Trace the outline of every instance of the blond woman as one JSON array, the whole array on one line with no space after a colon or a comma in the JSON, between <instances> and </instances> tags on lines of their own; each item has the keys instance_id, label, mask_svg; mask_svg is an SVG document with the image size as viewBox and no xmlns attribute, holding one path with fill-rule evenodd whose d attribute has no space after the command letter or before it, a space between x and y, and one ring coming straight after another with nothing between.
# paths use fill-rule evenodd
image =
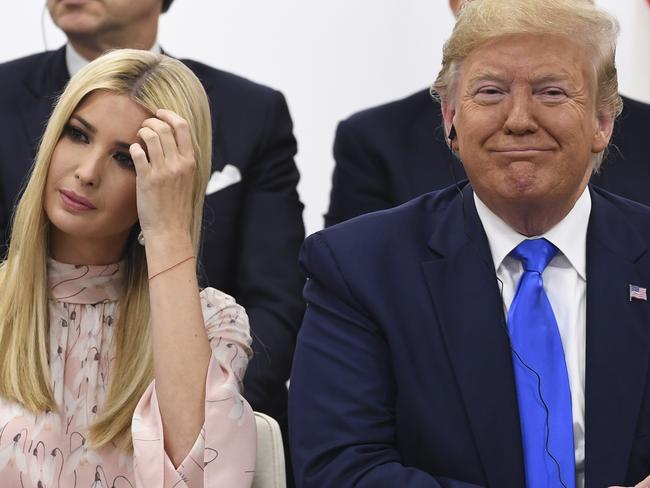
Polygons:
<instances>
[{"instance_id":1,"label":"blond woman","mask_svg":"<svg viewBox=\"0 0 650 488\"><path fill-rule=\"evenodd\" d=\"M136 50L119 50L97 59L72 79L59 100L44 133L31 177L16 210L8 255L0 269L0 485L46 487L242 487L251 485L255 458L255 427L251 409L240 394L241 382L251 352L247 315L230 297L212 288L198 292L196 265L204 195L210 168L211 131L208 101L199 80L180 62L164 56Z\"/></svg>"}]
</instances>

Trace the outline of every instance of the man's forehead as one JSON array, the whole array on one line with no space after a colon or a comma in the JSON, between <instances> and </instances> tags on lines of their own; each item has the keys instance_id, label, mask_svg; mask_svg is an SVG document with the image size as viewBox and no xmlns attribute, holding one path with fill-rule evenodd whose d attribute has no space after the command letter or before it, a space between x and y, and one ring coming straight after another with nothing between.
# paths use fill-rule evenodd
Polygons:
<instances>
[{"instance_id":1,"label":"man's forehead","mask_svg":"<svg viewBox=\"0 0 650 488\"><path fill-rule=\"evenodd\" d=\"M506 81L516 79L525 79L530 81L557 80L576 80L585 77L590 70L590 65L587 60L591 59L581 46L564 39L553 36L547 39L537 39L537 36L506 37L490 41L472 52L461 65L461 76L466 80L473 81L479 79L495 79ZM541 44L544 48L540 49Z\"/></svg>"}]
</instances>

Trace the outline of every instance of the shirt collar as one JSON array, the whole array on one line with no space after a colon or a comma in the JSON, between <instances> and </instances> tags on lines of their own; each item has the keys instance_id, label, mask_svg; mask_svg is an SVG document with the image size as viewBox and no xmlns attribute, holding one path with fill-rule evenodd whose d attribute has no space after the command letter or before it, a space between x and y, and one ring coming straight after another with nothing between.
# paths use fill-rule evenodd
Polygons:
<instances>
[{"instance_id":1,"label":"shirt collar","mask_svg":"<svg viewBox=\"0 0 650 488\"><path fill-rule=\"evenodd\" d=\"M591 197L587 186L570 212L557 224L545 233L535 238L545 238L556 246L567 259L579 275L586 280L586 241L587 229L591 208ZM495 268L497 271L506 257L519 243L528 238L513 229L487 207L474 192L473 194L477 212L487 236Z\"/></svg>"},{"instance_id":2,"label":"shirt collar","mask_svg":"<svg viewBox=\"0 0 650 488\"><path fill-rule=\"evenodd\" d=\"M77 265L62 263L48 257L47 265L48 279L48 294L51 299L68 303L85 304L93 304L106 301L115 301L119 299L123 285L124 270L124 262L106 265Z\"/></svg>"},{"instance_id":3,"label":"shirt collar","mask_svg":"<svg viewBox=\"0 0 650 488\"><path fill-rule=\"evenodd\" d=\"M73 76L90 62L86 59L74 49L70 43L66 43L66 64L70 77ZM156 41L149 51L158 54L162 54L162 50L158 42Z\"/></svg>"}]
</instances>

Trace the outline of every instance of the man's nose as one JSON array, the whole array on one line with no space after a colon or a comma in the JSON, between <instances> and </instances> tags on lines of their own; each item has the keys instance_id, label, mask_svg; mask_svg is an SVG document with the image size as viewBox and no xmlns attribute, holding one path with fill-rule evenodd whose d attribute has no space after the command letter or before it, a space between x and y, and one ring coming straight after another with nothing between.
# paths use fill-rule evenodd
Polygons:
<instances>
[{"instance_id":1,"label":"man's nose","mask_svg":"<svg viewBox=\"0 0 650 488\"><path fill-rule=\"evenodd\" d=\"M529 91L522 89L517 89L512 92L510 96L510 102L507 110L506 119L504 125L504 131L509 134L515 134L519 135L534 132L539 128L535 116L535 111L534 101L532 95Z\"/></svg>"}]
</instances>

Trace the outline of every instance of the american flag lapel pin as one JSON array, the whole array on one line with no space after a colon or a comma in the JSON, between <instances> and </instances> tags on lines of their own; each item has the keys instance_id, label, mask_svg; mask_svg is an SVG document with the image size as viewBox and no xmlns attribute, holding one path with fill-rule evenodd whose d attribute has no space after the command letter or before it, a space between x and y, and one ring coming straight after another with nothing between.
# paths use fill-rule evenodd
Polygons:
<instances>
[{"instance_id":1,"label":"american flag lapel pin","mask_svg":"<svg viewBox=\"0 0 650 488\"><path fill-rule=\"evenodd\" d=\"M637 285L629 284L629 301L636 300L640 300L647 301L647 292L645 287L641 287Z\"/></svg>"}]
</instances>

